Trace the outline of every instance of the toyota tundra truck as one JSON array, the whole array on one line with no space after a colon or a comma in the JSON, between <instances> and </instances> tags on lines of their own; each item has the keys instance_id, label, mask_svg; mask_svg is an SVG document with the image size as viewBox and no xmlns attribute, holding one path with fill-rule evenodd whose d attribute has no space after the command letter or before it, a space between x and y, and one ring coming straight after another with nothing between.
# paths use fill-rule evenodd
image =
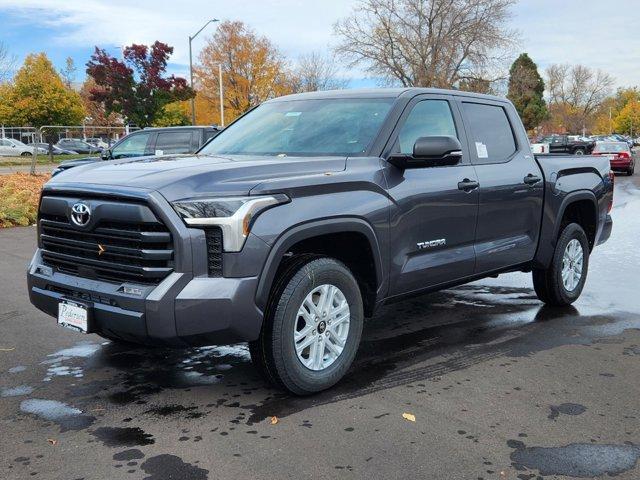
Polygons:
<instances>
[{"instance_id":1,"label":"toyota tundra truck","mask_svg":"<svg viewBox=\"0 0 640 480\"><path fill-rule=\"evenodd\" d=\"M61 173L46 183L41 196L37 226L38 247L27 271L30 302L66 327L115 341L183 347L248 342L253 363L270 382L301 396L331 387L345 375L356 355L366 320L383 304L508 272L531 272L537 297L549 305L569 305L580 296L586 281L590 254L610 236L614 178L605 157L532 155L525 130L512 104L504 98L449 90L406 88L317 92L271 99L243 115L195 154L129 158L80 166Z\"/></svg>"}]
</instances>

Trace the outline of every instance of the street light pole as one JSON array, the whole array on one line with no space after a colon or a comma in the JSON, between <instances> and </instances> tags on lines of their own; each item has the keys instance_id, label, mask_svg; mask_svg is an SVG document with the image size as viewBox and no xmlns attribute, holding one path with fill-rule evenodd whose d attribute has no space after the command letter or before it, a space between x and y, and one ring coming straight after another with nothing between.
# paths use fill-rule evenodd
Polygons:
<instances>
[{"instance_id":1,"label":"street light pole","mask_svg":"<svg viewBox=\"0 0 640 480\"><path fill-rule=\"evenodd\" d=\"M219 84L220 106L220 122L221 120L220 126L224 128L224 114L223 93L223 86L222 71L222 67L221 63L218 63L219 77Z\"/></svg>"},{"instance_id":2,"label":"street light pole","mask_svg":"<svg viewBox=\"0 0 640 480\"><path fill-rule=\"evenodd\" d=\"M214 18L206 22L193 36L189 36L189 56L190 78L190 86L193 91L193 76L192 53L192 41L203 31L205 27L214 22L219 22L219 20ZM191 109L192 125L195 125L195 96L191 98Z\"/></svg>"}]
</instances>

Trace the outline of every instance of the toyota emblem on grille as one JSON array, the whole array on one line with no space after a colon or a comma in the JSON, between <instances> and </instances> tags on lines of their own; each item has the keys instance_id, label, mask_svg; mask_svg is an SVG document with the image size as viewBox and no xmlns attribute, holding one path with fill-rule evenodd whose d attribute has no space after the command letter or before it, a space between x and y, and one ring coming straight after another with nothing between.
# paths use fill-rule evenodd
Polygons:
<instances>
[{"instance_id":1,"label":"toyota emblem on grille","mask_svg":"<svg viewBox=\"0 0 640 480\"><path fill-rule=\"evenodd\" d=\"M71 219L73 223L79 226L86 226L89 222L91 215L91 211L89 206L84 203L80 202L74 204L71 209Z\"/></svg>"}]
</instances>

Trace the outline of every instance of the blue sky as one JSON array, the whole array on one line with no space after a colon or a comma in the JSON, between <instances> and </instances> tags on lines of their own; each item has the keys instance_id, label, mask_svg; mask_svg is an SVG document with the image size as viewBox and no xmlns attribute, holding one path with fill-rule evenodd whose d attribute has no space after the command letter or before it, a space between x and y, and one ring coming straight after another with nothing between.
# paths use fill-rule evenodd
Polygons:
<instances>
[{"instance_id":1,"label":"blue sky","mask_svg":"<svg viewBox=\"0 0 640 480\"><path fill-rule=\"evenodd\" d=\"M135 43L150 43L158 39L176 47L170 68L174 73L186 76L188 69L188 35L195 33L207 19L213 17L225 20L243 20L260 33L267 36L293 61L300 54L312 51L328 51L336 40L332 35L332 23L348 14L355 4L356 0L262 0L236 0L232 2L218 2L210 0L185 0L181 2L158 0L139 0L135 2L119 0L0 0L0 41L21 61L30 52L45 51L57 66L62 66L67 56L73 57L79 70L77 81L82 80L84 66L96 44L118 56L120 46ZM511 26L521 33L520 51L527 51L542 69L550 63L580 63L605 70L615 77L617 86L640 85L640 6L637 0L521 0L514 6ZM345 71L344 75L351 79L351 86L368 86L376 83L361 71ZM210 25L194 42L195 54L199 51L206 36L212 34L216 25Z\"/></svg>"}]
</instances>

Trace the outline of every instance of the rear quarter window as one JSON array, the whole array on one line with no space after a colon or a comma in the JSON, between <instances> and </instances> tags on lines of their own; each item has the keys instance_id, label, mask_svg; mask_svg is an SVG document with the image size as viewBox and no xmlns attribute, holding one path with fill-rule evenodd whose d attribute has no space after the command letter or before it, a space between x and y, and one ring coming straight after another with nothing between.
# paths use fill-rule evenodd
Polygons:
<instances>
[{"instance_id":1,"label":"rear quarter window","mask_svg":"<svg viewBox=\"0 0 640 480\"><path fill-rule=\"evenodd\" d=\"M500 163L507 162L516 151L517 147L512 128L504 108L496 105L466 102L462 102L463 109L469 130L472 155L475 164Z\"/></svg>"}]
</instances>

